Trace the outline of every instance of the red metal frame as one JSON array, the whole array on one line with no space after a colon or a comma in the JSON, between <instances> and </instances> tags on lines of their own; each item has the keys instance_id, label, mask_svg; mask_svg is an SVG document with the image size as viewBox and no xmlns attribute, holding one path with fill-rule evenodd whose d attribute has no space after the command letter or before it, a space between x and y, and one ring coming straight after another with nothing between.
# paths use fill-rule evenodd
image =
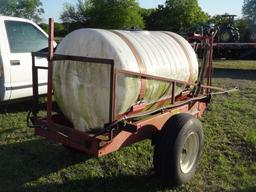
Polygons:
<instances>
[{"instance_id":1,"label":"red metal frame","mask_svg":"<svg viewBox=\"0 0 256 192\"><path fill-rule=\"evenodd\" d=\"M211 68L212 47L213 39L205 38L210 45L208 50L207 59L207 85L202 85L201 82L194 84L156 76L128 71L115 69L114 61L110 59L104 59L84 57L71 56L54 54L53 41L53 19L50 19L49 53L32 53L33 69L33 91L34 105L31 120L35 129L35 134L60 143L86 153L96 156L102 156L139 141L152 138L154 134L161 130L168 119L175 114L180 113L190 113L198 117L202 115L207 106L210 101L210 94L211 90L224 90L219 88L211 87ZM101 131L97 133L84 133L73 128L72 124L68 122L64 116L59 114L53 114L53 102L52 98L53 92L52 79L53 65L55 60L69 60L94 63L104 65L110 65L111 69L110 94L110 115L109 124L105 125ZM133 107L130 111L124 114L116 114L115 110L116 106L116 86L117 76L121 74L131 76L143 79L152 79L165 82L170 83L172 87L172 94L170 98L160 100L155 103L160 107L154 111L142 112L148 104L142 103ZM48 70L48 83L47 106L47 117L39 117L38 114L39 109L38 104L38 70ZM191 90L185 90L179 95L175 97L174 93L177 84L197 87L199 90L198 94L193 94ZM48 57L49 64L48 67L38 67L35 63L35 57ZM171 106L163 106L167 101L171 102ZM135 120L135 118L141 117L140 120Z\"/></svg>"}]
</instances>

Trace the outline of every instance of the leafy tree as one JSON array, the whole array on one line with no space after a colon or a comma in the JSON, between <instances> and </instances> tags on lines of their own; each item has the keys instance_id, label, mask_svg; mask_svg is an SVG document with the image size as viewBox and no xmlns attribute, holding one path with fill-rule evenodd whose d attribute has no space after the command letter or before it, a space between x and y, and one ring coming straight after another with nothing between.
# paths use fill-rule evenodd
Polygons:
<instances>
[{"instance_id":1,"label":"leafy tree","mask_svg":"<svg viewBox=\"0 0 256 192\"><path fill-rule=\"evenodd\" d=\"M55 22L54 25L54 32L56 37L64 37L68 32L65 26L65 24L61 23L59 23ZM47 34L49 30L49 25L45 23L42 23L38 25L46 32Z\"/></svg>"},{"instance_id":2,"label":"leafy tree","mask_svg":"<svg viewBox=\"0 0 256 192\"><path fill-rule=\"evenodd\" d=\"M154 11L155 13L157 9L155 8L151 9L141 8L140 10L140 14L143 19L145 27L145 29L150 29L151 25L152 27L152 21L150 20L153 20L153 16L152 18Z\"/></svg>"},{"instance_id":3,"label":"leafy tree","mask_svg":"<svg viewBox=\"0 0 256 192\"><path fill-rule=\"evenodd\" d=\"M215 15L211 17L210 17L208 21L209 24L215 24L217 26L223 26L228 24L229 23L229 19L226 17L221 16L223 15ZM230 15L227 13L223 14L226 15Z\"/></svg>"},{"instance_id":4,"label":"leafy tree","mask_svg":"<svg viewBox=\"0 0 256 192\"><path fill-rule=\"evenodd\" d=\"M160 5L159 4L158 8L152 9L141 9L141 15L143 18L145 24L145 28L148 30L162 30L167 29L165 24L165 20L164 18L166 17L165 14L164 6Z\"/></svg>"},{"instance_id":5,"label":"leafy tree","mask_svg":"<svg viewBox=\"0 0 256 192\"><path fill-rule=\"evenodd\" d=\"M248 36L249 38L251 24L249 20L246 18L240 18L242 19L237 19L235 22L236 27L239 29L240 37L241 37L240 41L243 42L249 41L248 40Z\"/></svg>"},{"instance_id":6,"label":"leafy tree","mask_svg":"<svg viewBox=\"0 0 256 192\"><path fill-rule=\"evenodd\" d=\"M63 37L67 34L67 30L65 28L64 24L60 23L55 23L54 26L55 36L59 37Z\"/></svg>"},{"instance_id":7,"label":"leafy tree","mask_svg":"<svg viewBox=\"0 0 256 192\"><path fill-rule=\"evenodd\" d=\"M244 0L244 3L242 11L243 11L244 16L248 18L248 19L252 21L254 20L256 23L256 0Z\"/></svg>"},{"instance_id":8,"label":"leafy tree","mask_svg":"<svg viewBox=\"0 0 256 192\"><path fill-rule=\"evenodd\" d=\"M12 16L26 18L34 21L38 23L39 22L42 20L40 16L44 13L44 9L42 8L42 4L40 0L0 0L0 14L8 16Z\"/></svg>"},{"instance_id":9,"label":"leafy tree","mask_svg":"<svg viewBox=\"0 0 256 192\"><path fill-rule=\"evenodd\" d=\"M242 11L244 16L247 21L247 32L245 36L247 37L247 40L255 42L255 40L254 38L256 33L256 0L244 0L244 3ZM254 40L252 40L253 38Z\"/></svg>"},{"instance_id":10,"label":"leafy tree","mask_svg":"<svg viewBox=\"0 0 256 192\"><path fill-rule=\"evenodd\" d=\"M166 23L169 27L171 29L175 31L183 31L186 29L198 24L206 22L208 18L207 17L206 13L204 13L198 4L198 0L167 0L165 4L166 4L165 13L166 11Z\"/></svg>"},{"instance_id":11,"label":"leafy tree","mask_svg":"<svg viewBox=\"0 0 256 192\"><path fill-rule=\"evenodd\" d=\"M48 32L48 24L44 23L40 23L39 25L47 34Z\"/></svg>"},{"instance_id":12,"label":"leafy tree","mask_svg":"<svg viewBox=\"0 0 256 192\"><path fill-rule=\"evenodd\" d=\"M177 32L183 32L187 29L199 24L204 23L206 22L208 18L207 14L203 12L201 8L199 7L198 2L197 0L166 0L165 5L159 5L158 8L153 11L152 11L151 15L147 16L146 19L146 25L149 29L154 30L169 30Z\"/></svg>"},{"instance_id":13,"label":"leafy tree","mask_svg":"<svg viewBox=\"0 0 256 192\"><path fill-rule=\"evenodd\" d=\"M60 18L63 22L64 23L71 23L78 22L87 24L89 17L88 13L90 6L88 1L78 0L76 7L71 4L67 3L64 4L64 9L60 17Z\"/></svg>"},{"instance_id":14,"label":"leafy tree","mask_svg":"<svg viewBox=\"0 0 256 192\"><path fill-rule=\"evenodd\" d=\"M134 0L78 0L76 7L70 4L65 4L64 10L61 16L61 20L66 23L82 23L84 26L89 27L113 29L123 29L128 28L134 26L144 28L144 24L142 18L139 13L140 9L138 3Z\"/></svg>"}]
</instances>

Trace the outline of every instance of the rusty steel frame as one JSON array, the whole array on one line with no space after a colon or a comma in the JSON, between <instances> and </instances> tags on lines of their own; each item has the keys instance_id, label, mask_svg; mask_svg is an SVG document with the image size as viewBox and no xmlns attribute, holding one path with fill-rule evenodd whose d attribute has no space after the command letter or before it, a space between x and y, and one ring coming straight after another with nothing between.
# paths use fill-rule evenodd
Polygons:
<instances>
[{"instance_id":1,"label":"rusty steel frame","mask_svg":"<svg viewBox=\"0 0 256 192\"><path fill-rule=\"evenodd\" d=\"M54 36L53 32L54 24L53 19L49 19L50 24L49 47L48 53L32 53L33 90L33 107L31 120L35 130L35 134L46 138L50 140L62 143L64 145L69 146L80 151L96 156L102 156L139 141L152 138L152 135L162 129L167 120L173 115L181 112L190 113L198 117L202 115L210 100L209 90L220 90L220 88L212 87L210 83L211 77L210 70L211 64L208 64L207 85L195 84L157 76L118 69L115 68L114 60L110 59L93 58L54 54L53 40ZM60 61L62 60L76 61L83 62L87 62L104 65L110 65L111 68L110 73L110 99L109 124L103 126L103 131L99 133L85 133L77 130L68 124L66 124L65 116L53 114L53 86L52 78L54 61ZM139 120L132 120L132 116L140 115L147 105L143 103L132 107L133 110L125 114L116 114L116 93L117 77L121 74L142 79L150 79L169 83L172 87L171 96L166 99L157 101L156 104L161 104L168 100L171 101L172 106L159 108L157 111ZM48 70L47 117L38 117L39 108L38 78L38 70ZM180 95L175 97L175 89L178 83L189 86L200 86L200 89L208 90L206 95L201 95L193 96L188 92L184 92ZM44 67L36 66L35 61L35 57L48 57L48 67ZM212 62L210 57L212 53L209 49L208 61ZM112 127L108 128L108 125L113 125Z\"/></svg>"}]
</instances>

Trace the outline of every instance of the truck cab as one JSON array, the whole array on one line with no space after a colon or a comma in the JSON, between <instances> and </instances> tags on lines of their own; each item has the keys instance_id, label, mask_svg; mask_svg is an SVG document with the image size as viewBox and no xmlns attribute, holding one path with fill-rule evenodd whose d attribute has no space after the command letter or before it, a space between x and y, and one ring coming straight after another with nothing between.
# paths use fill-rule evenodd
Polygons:
<instances>
[{"instance_id":1,"label":"truck cab","mask_svg":"<svg viewBox=\"0 0 256 192\"><path fill-rule=\"evenodd\" d=\"M0 16L0 102L5 101L24 98L32 96L32 65L31 52L39 51L48 47L48 35L37 25L31 21L24 19L12 17ZM39 83L39 93L42 94L46 93L47 89L47 71L40 70L38 75ZM40 66L47 66L47 59L43 58L36 58L36 64Z\"/></svg>"}]
</instances>

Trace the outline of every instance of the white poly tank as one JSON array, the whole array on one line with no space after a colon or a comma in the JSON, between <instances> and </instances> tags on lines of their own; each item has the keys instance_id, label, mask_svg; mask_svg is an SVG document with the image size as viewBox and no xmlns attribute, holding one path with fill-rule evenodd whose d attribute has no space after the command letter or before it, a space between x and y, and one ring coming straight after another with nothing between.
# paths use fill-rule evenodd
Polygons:
<instances>
[{"instance_id":1,"label":"white poly tank","mask_svg":"<svg viewBox=\"0 0 256 192\"><path fill-rule=\"evenodd\" d=\"M183 37L171 32L130 31L91 29L81 29L71 33L64 38L57 48L56 54L60 54L109 59L113 59L115 63L115 68L126 70L179 80L191 83L196 82L198 75L198 63L196 55L189 43ZM90 131L96 129L102 128L104 124L109 123L110 79L110 67L106 65L101 65L93 63L87 63L72 61L56 61L54 64L53 78L54 94L57 102L64 115L71 121L76 129L82 131ZM171 86L163 82L148 80L144 83L138 78L119 76L117 83L117 92L116 97L117 101L116 108L116 115L125 113L134 105L139 102L144 102L153 105L146 110L154 108L153 102L163 98L170 97L171 93ZM176 91L176 95L180 93L184 87L180 87Z\"/></svg>"}]
</instances>

